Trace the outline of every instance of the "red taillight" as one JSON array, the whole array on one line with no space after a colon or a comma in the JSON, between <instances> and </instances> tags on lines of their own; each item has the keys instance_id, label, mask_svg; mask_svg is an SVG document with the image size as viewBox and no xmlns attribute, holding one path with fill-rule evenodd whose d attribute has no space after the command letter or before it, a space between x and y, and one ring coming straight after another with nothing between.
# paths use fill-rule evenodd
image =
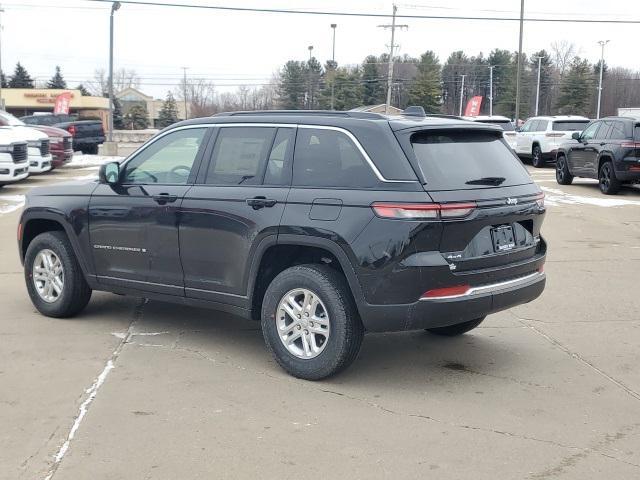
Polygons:
<instances>
[{"instance_id":1,"label":"red taillight","mask_svg":"<svg viewBox=\"0 0 640 480\"><path fill-rule=\"evenodd\" d=\"M372 204L372 208L377 215L382 218L405 219L434 219L441 218L445 219L452 218L459 218L468 216L476 207L476 203L454 203L440 204L434 203L412 204L377 202Z\"/></svg>"},{"instance_id":2,"label":"red taillight","mask_svg":"<svg viewBox=\"0 0 640 480\"><path fill-rule=\"evenodd\" d=\"M545 136L548 137L553 137L557 138L565 136L564 135L564 133L546 133Z\"/></svg>"},{"instance_id":3,"label":"red taillight","mask_svg":"<svg viewBox=\"0 0 640 480\"><path fill-rule=\"evenodd\" d=\"M464 284L466 285L460 285L429 290L424 293L420 298L443 298L459 296L466 294L470 290L471 286Z\"/></svg>"},{"instance_id":4,"label":"red taillight","mask_svg":"<svg viewBox=\"0 0 640 480\"><path fill-rule=\"evenodd\" d=\"M626 148L640 148L640 142L622 142L621 145L621 147Z\"/></svg>"},{"instance_id":5,"label":"red taillight","mask_svg":"<svg viewBox=\"0 0 640 480\"><path fill-rule=\"evenodd\" d=\"M640 165L632 165L629 167L629 171L634 172L640 172Z\"/></svg>"},{"instance_id":6,"label":"red taillight","mask_svg":"<svg viewBox=\"0 0 640 480\"><path fill-rule=\"evenodd\" d=\"M21 242L22 238L22 225L20 222L18 225L17 236L18 242Z\"/></svg>"},{"instance_id":7,"label":"red taillight","mask_svg":"<svg viewBox=\"0 0 640 480\"><path fill-rule=\"evenodd\" d=\"M68 128L68 132L73 136L77 135L76 134L76 127L74 125L70 125Z\"/></svg>"},{"instance_id":8,"label":"red taillight","mask_svg":"<svg viewBox=\"0 0 640 480\"><path fill-rule=\"evenodd\" d=\"M543 264L538 268L538 272L540 273L543 273L544 271L544 264Z\"/></svg>"}]
</instances>

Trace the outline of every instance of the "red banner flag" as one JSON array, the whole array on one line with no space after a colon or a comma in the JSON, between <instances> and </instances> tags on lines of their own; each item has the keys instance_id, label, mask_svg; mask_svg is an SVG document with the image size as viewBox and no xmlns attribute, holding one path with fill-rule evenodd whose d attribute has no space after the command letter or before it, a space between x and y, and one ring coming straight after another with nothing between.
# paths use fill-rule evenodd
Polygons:
<instances>
[{"instance_id":1,"label":"red banner flag","mask_svg":"<svg viewBox=\"0 0 640 480\"><path fill-rule=\"evenodd\" d=\"M466 106L464 116L470 116L474 117L479 115L483 97L481 96L473 96L468 102Z\"/></svg>"},{"instance_id":2,"label":"red banner flag","mask_svg":"<svg viewBox=\"0 0 640 480\"><path fill-rule=\"evenodd\" d=\"M53 113L56 114L67 114L69 113L71 98L71 92L64 92L56 97L55 102Z\"/></svg>"}]
</instances>

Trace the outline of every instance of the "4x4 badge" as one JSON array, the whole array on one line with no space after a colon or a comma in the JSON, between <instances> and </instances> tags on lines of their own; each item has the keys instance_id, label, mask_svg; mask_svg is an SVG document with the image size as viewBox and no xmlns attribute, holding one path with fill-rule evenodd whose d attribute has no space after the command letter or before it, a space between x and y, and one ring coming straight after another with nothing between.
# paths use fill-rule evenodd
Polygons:
<instances>
[{"instance_id":1,"label":"4x4 badge","mask_svg":"<svg viewBox=\"0 0 640 480\"><path fill-rule=\"evenodd\" d=\"M518 201L518 199L516 198L507 198L506 200L506 204L509 205L517 205Z\"/></svg>"}]
</instances>

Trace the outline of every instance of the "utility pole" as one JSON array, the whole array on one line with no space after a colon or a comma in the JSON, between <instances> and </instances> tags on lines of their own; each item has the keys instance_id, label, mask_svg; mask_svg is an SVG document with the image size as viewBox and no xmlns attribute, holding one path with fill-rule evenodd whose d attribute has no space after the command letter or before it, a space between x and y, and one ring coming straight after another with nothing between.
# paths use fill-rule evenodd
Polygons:
<instances>
[{"instance_id":1,"label":"utility pole","mask_svg":"<svg viewBox=\"0 0 640 480\"><path fill-rule=\"evenodd\" d=\"M601 47L601 58L600 62L599 81L598 93L597 110L596 118L599 119L600 117L601 104L602 86L603 77L604 57L604 49L605 45L610 41L608 40L602 40L598 41Z\"/></svg>"},{"instance_id":2,"label":"utility pole","mask_svg":"<svg viewBox=\"0 0 640 480\"><path fill-rule=\"evenodd\" d=\"M187 97L187 76L186 74L188 67L181 67L183 70L183 92L184 110L184 114L185 120L189 118L188 108Z\"/></svg>"},{"instance_id":3,"label":"utility pole","mask_svg":"<svg viewBox=\"0 0 640 480\"><path fill-rule=\"evenodd\" d=\"M336 30L337 24L333 23L331 27L333 31L332 52L332 61L333 75L331 81L331 96L330 109L334 111L334 90L336 69L335 56L335 48Z\"/></svg>"},{"instance_id":4,"label":"utility pole","mask_svg":"<svg viewBox=\"0 0 640 480\"><path fill-rule=\"evenodd\" d=\"M464 96L464 86L466 74L462 74L461 76L461 80L460 99L459 112L459 116L462 116L462 112Z\"/></svg>"},{"instance_id":5,"label":"utility pole","mask_svg":"<svg viewBox=\"0 0 640 480\"><path fill-rule=\"evenodd\" d=\"M519 44L517 64L516 92L515 105L515 122L516 128L518 125L519 118L520 90L521 72L523 35L524 13L524 0L521 0L520 18L519 35Z\"/></svg>"},{"instance_id":6,"label":"utility pole","mask_svg":"<svg viewBox=\"0 0 640 480\"><path fill-rule=\"evenodd\" d=\"M537 83L536 95L535 112L535 116L538 116L539 108L540 83L541 75L541 63L542 57L538 56L533 58L537 58L538 62Z\"/></svg>"},{"instance_id":7,"label":"utility pole","mask_svg":"<svg viewBox=\"0 0 640 480\"><path fill-rule=\"evenodd\" d=\"M493 70L495 66L490 65L488 67L490 71L489 80L490 85L489 86L489 115L492 116L493 114Z\"/></svg>"},{"instance_id":8,"label":"utility pole","mask_svg":"<svg viewBox=\"0 0 640 480\"><path fill-rule=\"evenodd\" d=\"M113 67L114 45L114 14L121 6L120 2L117 1L112 3L112 6L110 16L110 36L109 59L109 82L108 87L109 103L109 107L108 130L109 130L108 141L113 143L113 132L114 126L113 115L114 103L113 80Z\"/></svg>"},{"instance_id":9,"label":"utility pole","mask_svg":"<svg viewBox=\"0 0 640 480\"><path fill-rule=\"evenodd\" d=\"M387 88L387 96L386 100L385 113L389 113L390 106L391 102L392 86L393 76L393 60L394 50L396 46L394 42L395 42L395 29L398 28L403 29L407 29L409 25L396 25L397 6L394 3L393 7L392 24L380 25L378 27L386 29L389 28L391 29L391 38L390 51L388 65Z\"/></svg>"}]
</instances>

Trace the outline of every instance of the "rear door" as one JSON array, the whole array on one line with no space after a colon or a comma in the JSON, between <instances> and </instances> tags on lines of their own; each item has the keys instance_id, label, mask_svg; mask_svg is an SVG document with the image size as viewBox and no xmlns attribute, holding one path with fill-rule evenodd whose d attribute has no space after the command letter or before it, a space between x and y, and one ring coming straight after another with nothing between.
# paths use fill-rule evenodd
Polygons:
<instances>
[{"instance_id":1,"label":"rear door","mask_svg":"<svg viewBox=\"0 0 640 480\"><path fill-rule=\"evenodd\" d=\"M589 148L589 143L592 142L598 131L602 123L603 122L597 121L588 126L582 133L577 144L572 145L568 160L572 172L577 175L594 175L588 165L593 163L593 144Z\"/></svg>"},{"instance_id":2,"label":"rear door","mask_svg":"<svg viewBox=\"0 0 640 480\"><path fill-rule=\"evenodd\" d=\"M289 189L295 127L219 125L216 129L216 138L208 150L196 184L187 194L183 202L179 229L180 247L186 296L232 304L247 307L246 289L251 260L263 241L275 242Z\"/></svg>"},{"instance_id":3,"label":"rear door","mask_svg":"<svg viewBox=\"0 0 640 480\"><path fill-rule=\"evenodd\" d=\"M538 203L541 199L541 192L531 179L525 168L508 147L498 131L476 130L432 129L404 133L400 138L404 148L420 172L424 187L433 201L445 205L449 203L463 204L468 203L475 207L470 215L461 219L442 219L442 233L439 248L447 260L455 262L456 272L482 269L527 260L535 255L539 248L539 232L544 212Z\"/></svg>"},{"instance_id":4,"label":"rear door","mask_svg":"<svg viewBox=\"0 0 640 480\"><path fill-rule=\"evenodd\" d=\"M530 119L525 122L517 136L517 148L516 150L518 154L531 154L531 139L532 133L537 123L537 120Z\"/></svg>"}]
</instances>

